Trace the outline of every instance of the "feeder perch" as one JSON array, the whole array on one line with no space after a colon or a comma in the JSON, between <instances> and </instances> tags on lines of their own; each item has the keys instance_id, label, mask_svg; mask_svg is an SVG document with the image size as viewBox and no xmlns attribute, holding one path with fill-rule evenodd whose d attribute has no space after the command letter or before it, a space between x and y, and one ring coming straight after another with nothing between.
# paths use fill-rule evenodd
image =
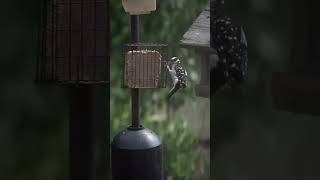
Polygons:
<instances>
[{"instance_id":1,"label":"feeder perch","mask_svg":"<svg viewBox=\"0 0 320 180\"><path fill-rule=\"evenodd\" d=\"M137 15L146 14L150 14L151 12L156 10L156 0L122 0L122 4L123 6L125 11L131 15Z\"/></svg>"},{"instance_id":2,"label":"feeder perch","mask_svg":"<svg viewBox=\"0 0 320 180\"><path fill-rule=\"evenodd\" d=\"M146 44L129 44L125 45L124 56L124 70L123 87L128 88L164 88L166 85L166 75L167 77L166 68L166 45Z\"/></svg>"}]
</instances>

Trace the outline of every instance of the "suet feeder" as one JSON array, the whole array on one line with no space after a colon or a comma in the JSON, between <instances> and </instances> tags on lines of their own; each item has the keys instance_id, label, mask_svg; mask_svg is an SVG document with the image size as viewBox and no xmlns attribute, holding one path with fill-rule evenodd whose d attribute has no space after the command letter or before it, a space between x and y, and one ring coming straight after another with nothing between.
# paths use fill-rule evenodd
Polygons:
<instances>
[{"instance_id":1,"label":"suet feeder","mask_svg":"<svg viewBox=\"0 0 320 180\"><path fill-rule=\"evenodd\" d=\"M122 4L124 8L125 11L131 15L136 15L147 14L151 13L151 12L156 10L156 0L122 0Z\"/></svg>"},{"instance_id":2,"label":"suet feeder","mask_svg":"<svg viewBox=\"0 0 320 180\"><path fill-rule=\"evenodd\" d=\"M92 103L92 86L97 84L107 86L109 82L109 36L109 7L108 0L43 0L42 2L39 38L39 51L37 64L36 83L48 83L52 85L61 85L68 90L70 118L69 119L69 150L70 180L90 180L95 179L95 145L94 137L95 133Z\"/></svg>"},{"instance_id":3,"label":"suet feeder","mask_svg":"<svg viewBox=\"0 0 320 180\"><path fill-rule=\"evenodd\" d=\"M188 30L183 36L183 38L180 42L181 46L190 50L195 50L200 55L201 59L199 59L201 79L199 84L195 86L195 94L200 97L209 98L210 94L210 69L212 68L214 61L217 61L216 51L210 48L210 9L208 5L205 9L197 18L192 25Z\"/></svg>"},{"instance_id":4,"label":"suet feeder","mask_svg":"<svg viewBox=\"0 0 320 180\"><path fill-rule=\"evenodd\" d=\"M140 123L139 111L140 99L139 100L140 89L152 89L165 87L166 83L166 77L167 45L159 44L153 44L139 43L139 16L136 14L141 14L151 10L155 10L155 1L147 0L123 0L123 5L126 10L131 16L131 44L124 45L123 58L122 87L131 89L132 97L132 124L127 128L123 130L115 136L112 142L112 149L111 153L112 165L112 180L164 180L163 167L163 146L161 141L153 131L143 127Z\"/></svg>"},{"instance_id":5,"label":"suet feeder","mask_svg":"<svg viewBox=\"0 0 320 180\"><path fill-rule=\"evenodd\" d=\"M167 72L166 74L167 45L163 44L154 44L139 43L135 44L128 44L124 46L124 65L123 88L166 88L166 80Z\"/></svg>"}]
</instances>

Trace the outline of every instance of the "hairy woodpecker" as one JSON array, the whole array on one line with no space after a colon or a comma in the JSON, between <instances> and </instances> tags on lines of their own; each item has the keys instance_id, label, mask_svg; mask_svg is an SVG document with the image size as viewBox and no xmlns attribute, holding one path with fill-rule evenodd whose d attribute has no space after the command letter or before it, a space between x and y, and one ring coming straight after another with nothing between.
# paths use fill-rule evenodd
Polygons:
<instances>
[{"instance_id":1,"label":"hairy woodpecker","mask_svg":"<svg viewBox=\"0 0 320 180\"><path fill-rule=\"evenodd\" d=\"M170 75L173 82L173 86L171 90L169 92L167 96L168 99L178 90L182 88L183 90L186 86L187 80L187 72L183 66L180 60L176 57L172 57L170 60L169 65L167 65L167 69L168 69ZM170 66L171 64L171 68Z\"/></svg>"},{"instance_id":2,"label":"hairy woodpecker","mask_svg":"<svg viewBox=\"0 0 320 180\"><path fill-rule=\"evenodd\" d=\"M246 39L245 34L242 27L234 23L231 18L224 15L223 10L224 0L213 0L211 3L211 45L217 52L219 59L216 65L212 70L212 79L211 90L214 94L220 87L227 85L233 85L244 81L246 76L248 59L247 56L247 43Z\"/></svg>"}]
</instances>

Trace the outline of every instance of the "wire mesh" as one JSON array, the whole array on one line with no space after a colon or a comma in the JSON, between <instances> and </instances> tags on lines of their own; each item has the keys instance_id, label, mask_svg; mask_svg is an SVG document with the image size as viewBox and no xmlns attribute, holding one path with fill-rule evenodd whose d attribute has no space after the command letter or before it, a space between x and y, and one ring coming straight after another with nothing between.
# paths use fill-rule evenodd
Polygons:
<instances>
[{"instance_id":1,"label":"wire mesh","mask_svg":"<svg viewBox=\"0 0 320 180\"><path fill-rule=\"evenodd\" d=\"M139 43L134 44L125 44L123 54L124 59L122 85L123 88L166 88L167 74L166 68L167 62L167 44L155 44Z\"/></svg>"},{"instance_id":2,"label":"wire mesh","mask_svg":"<svg viewBox=\"0 0 320 180\"><path fill-rule=\"evenodd\" d=\"M108 12L106 0L45 0L42 7L39 59L37 65L37 74L36 79L39 81L67 84L80 84L85 83L94 84L107 83L109 79L108 45L107 35L108 35Z\"/></svg>"}]
</instances>

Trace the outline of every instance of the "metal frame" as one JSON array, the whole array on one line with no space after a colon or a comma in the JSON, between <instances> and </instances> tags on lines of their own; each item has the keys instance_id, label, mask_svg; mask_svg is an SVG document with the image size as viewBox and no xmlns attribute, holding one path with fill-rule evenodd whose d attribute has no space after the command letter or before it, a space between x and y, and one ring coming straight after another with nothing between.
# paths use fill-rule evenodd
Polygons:
<instances>
[{"instance_id":1,"label":"metal frame","mask_svg":"<svg viewBox=\"0 0 320 180\"><path fill-rule=\"evenodd\" d=\"M107 49L109 44L107 37L108 30L106 9L107 4L106 1L96 0L47 0L42 4L41 25L39 55L37 65L36 81L60 84L105 84L109 82L109 76L108 72L109 66Z\"/></svg>"}]
</instances>

